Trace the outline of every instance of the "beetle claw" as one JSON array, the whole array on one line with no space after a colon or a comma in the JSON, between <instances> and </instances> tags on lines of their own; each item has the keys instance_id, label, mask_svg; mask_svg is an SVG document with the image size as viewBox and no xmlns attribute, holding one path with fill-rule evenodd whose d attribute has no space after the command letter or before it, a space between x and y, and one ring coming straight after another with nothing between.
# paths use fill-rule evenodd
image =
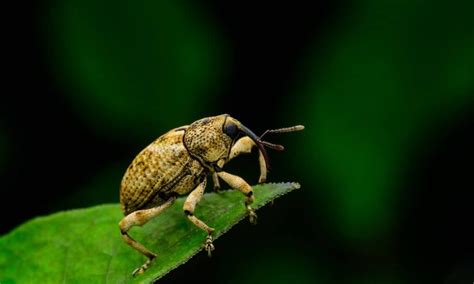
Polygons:
<instances>
[{"instance_id":1,"label":"beetle claw","mask_svg":"<svg viewBox=\"0 0 474 284\"><path fill-rule=\"evenodd\" d=\"M132 272L132 276L134 277L143 273L149 268L152 262L155 258L154 256L153 258L149 258L143 265L137 268Z\"/></svg>"},{"instance_id":2,"label":"beetle claw","mask_svg":"<svg viewBox=\"0 0 474 284\"><path fill-rule=\"evenodd\" d=\"M205 244L204 246L206 251L207 251L209 257L213 256L212 255L211 253L215 248L213 244L213 239L211 235L208 235L206 239Z\"/></svg>"},{"instance_id":3,"label":"beetle claw","mask_svg":"<svg viewBox=\"0 0 474 284\"><path fill-rule=\"evenodd\" d=\"M143 273L145 270L143 267L144 266L137 268L132 272L132 276L134 277L138 275Z\"/></svg>"},{"instance_id":4,"label":"beetle claw","mask_svg":"<svg viewBox=\"0 0 474 284\"><path fill-rule=\"evenodd\" d=\"M253 209L250 209L248 213L249 215L249 220L252 225L256 225L257 224L257 220L258 216L257 215Z\"/></svg>"}]
</instances>

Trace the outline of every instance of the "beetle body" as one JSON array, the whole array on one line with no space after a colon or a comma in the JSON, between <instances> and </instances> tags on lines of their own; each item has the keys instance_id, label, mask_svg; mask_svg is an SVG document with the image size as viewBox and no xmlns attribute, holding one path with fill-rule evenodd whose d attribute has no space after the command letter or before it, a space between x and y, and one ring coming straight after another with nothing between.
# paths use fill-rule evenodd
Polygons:
<instances>
[{"instance_id":1,"label":"beetle body","mask_svg":"<svg viewBox=\"0 0 474 284\"><path fill-rule=\"evenodd\" d=\"M160 205L173 196L186 195L195 188L210 172L215 170L219 163L223 164L228 160L231 147L237 135L231 137L222 130L227 125L234 125L239 122L227 115L220 115L201 119L188 126L176 128L161 136L139 153L128 168L122 180L120 197L123 211L127 215L137 210L150 208Z\"/></svg>"},{"instance_id":2,"label":"beetle body","mask_svg":"<svg viewBox=\"0 0 474 284\"><path fill-rule=\"evenodd\" d=\"M123 212L127 215L137 210L150 208L161 205L167 200L174 196L187 194L191 191L207 176L208 172L197 160L191 157L183 143L183 138L186 127L182 127L172 130L160 137L139 153L128 168L123 178L121 185L121 192L120 196Z\"/></svg>"},{"instance_id":3,"label":"beetle body","mask_svg":"<svg viewBox=\"0 0 474 284\"><path fill-rule=\"evenodd\" d=\"M215 190L219 188L219 178L223 180L233 188L239 190L246 196L245 203L251 222L256 223L256 214L250 206L254 199L252 188L241 178L223 171L223 167L229 160L243 153L249 153L253 147L257 147L259 151L260 174L259 183L265 182L268 165L268 159L264 146L275 149L282 150L283 146L272 144L262 140L237 120L226 114L204 118L189 125L173 129L158 138L139 153L127 169L121 182L120 197L121 206L125 216L119 224L124 241L138 251L148 257L148 261L143 265L135 270L133 274L142 273L147 269L156 255L128 235L129 229L134 226L141 226L167 208L172 205L177 196L189 195L184 203L183 210L190 221L208 233L205 244L205 248L209 255L214 248L212 241L212 232L215 230L193 215L195 207L203 195L206 185L206 176L212 175ZM303 126L296 126L272 131L277 132L288 132L302 130Z\"/></svg>"}]
</instances>

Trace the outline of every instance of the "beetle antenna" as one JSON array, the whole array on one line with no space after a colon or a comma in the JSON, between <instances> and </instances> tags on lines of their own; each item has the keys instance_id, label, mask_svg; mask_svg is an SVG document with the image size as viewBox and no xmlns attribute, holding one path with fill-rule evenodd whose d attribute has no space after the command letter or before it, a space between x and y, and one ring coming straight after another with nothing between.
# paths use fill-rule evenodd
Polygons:
<instances>
[{"instance_id":1,"label":"beetle antenna","mask_svg":"<svg viewBox=\"0 0 474 284\"><path fill-rule=\"evenodd\" d=\"M298 125L294 126L288 127L276 129L270 129L266 130L259 138L260 138L260 141L266 134L271 133L284 133L300 131L304 129L305 127L302 125Z\"/></svg>"},{"instance_id":2,"label":"beetle antenna","mask_svg":"<svg viewBox=\"0 0 474 284\"><path fill-rule=\"evenodd\" d=\"M285 150L284 149L284 146L278 144L274 144L266 141L260 140L258 141L265 146L274 150L281 151Z\"/></svg>"},{"instance_id":3,"label":"beetle antenna","mask_svg":"<svg viewBox=\"0 0 474 284\"><path fill-rule=\"evenodd\" d=\"M294 126L276 129L269 129L264 132L259 138L259 142L267 147L278 151L282 151L284 150L284 146L278 144L274 144L266 141L261 140L266 134L271 133L284 133L300 131L304 129L304 125L298 125Z\"/></svg>"}]
</instances>

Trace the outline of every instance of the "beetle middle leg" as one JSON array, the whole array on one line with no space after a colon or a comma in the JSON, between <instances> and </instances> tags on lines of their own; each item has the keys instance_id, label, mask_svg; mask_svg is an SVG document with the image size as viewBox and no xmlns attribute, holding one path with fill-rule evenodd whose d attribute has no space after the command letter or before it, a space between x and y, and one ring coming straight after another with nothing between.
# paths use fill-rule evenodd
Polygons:
<instances>
[{"instance_id":1,"label":"beetle middle leg","mask_svg":"<svg viewBox=\"0 0 474 284\"><path fill-rule=\"evenodd\" d=\"M251 153L252 148L257 146L256 145L255 143L250 137L247 136L240 138L234 145L231 149L230 155L229 156L229 160L230 160L236 157L241 154L244 154ZM263 183L266 182L267 173L267 169L264 157L260 150L259 151L259 160L260 172L259 183Z\"/></svg>"},{"instance_id":2,"label":"beetle middle leg","mask_svg":"<svg viewBox=\"0 0 474 284\"><path fill-rule=\"evenodd\" d=\"M195 225L201 229L208 233L205 244L205 249L210 257L211 253L214 249L212 234L215 229L210 227L209 226L195 216L194 217L194 212L196 204L200 201L204 193L206 185L206 179L204 179L188 196L184 202L183 209L188 219Z\"/></svg>"},{"instance_id":3,"label":"beetle middle leg","mask_svg":"<svg viewBox=\"0 0 474 284\"><path fill-rule=\"evenodd\" d=\"M148 209L140 210L135 211L124 217L119 223L119 225L123 240L130 246L142 254L149 258L142 266L134 270L132 274L134 276L142 273L147 270L151 263L156 257L157 255L129 236L128 231L134 226L141 226L147 223L148 221L157 216L172 205L176 198L172 197L163 204L159 206Z\"/></svg>"},{"instance_id":4,"label":"beetle middle leg","mask_svg":"<svg viewBox=\"0 0 474 284\"><path fill-rule=\"evenodd\" d=\"M221 187L220 186L220 185L217 173L215 172L212 173L212 178L214 187L213 188L214 192L219 192Z\"/></svg>"},{"instance_id":5,"label":"beetle middle leg","mask_svg":"<svg viewBox=\"0 0 474 284\"><path fill-rule=\"evenodd\" d=\"M246 196L245 203L246 208L249 215L249 221L253 224L257 224L257 216L254 210L251 205L254 201L253 189L245 180L238 176L227 173L227 172L222 171L217 173L220 178L221 178L228 184L233 188L238 190Z\"/></svg>"}]
</instances>

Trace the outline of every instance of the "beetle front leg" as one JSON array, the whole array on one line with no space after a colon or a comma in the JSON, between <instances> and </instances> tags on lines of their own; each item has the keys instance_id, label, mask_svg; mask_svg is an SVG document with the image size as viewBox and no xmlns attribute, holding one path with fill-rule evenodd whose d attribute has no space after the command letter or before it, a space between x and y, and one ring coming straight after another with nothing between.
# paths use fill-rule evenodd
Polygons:
<instances>
[{"instance_id":1,"label":"beetle front leg","mask_svg":"<svg viewBox=\"0 0 474 284\"><path fill-rule=\"evenodd\" d=\"M255 143L250 137L247 136L240 138L234 145L231 149L230 155L229 156L229 160L230 160L236 157L241 154L244 154L251 153L252 148L257 146L256 145ZM267 169L264 157L260 150L259 151L259 160L260 172L259 183L263 183L266 182L267 174Z\"/></svg>"},{"instance_id":2,"label":"beetle front leg","mask_svg":"<svg viewBox=\"0 0 474 284\"><path fill-rule=\"evenodd\" d=\"M208 233L205 244L205 248L210 258L211 253L214 249L212 234L215 228L211 228L202 221L195 216L194 217L194 212L196 204L200 201L204 193L206 185L206 178L204 181L199 184L189 195L184 202L183 209L188 219L195 225Z\"/></svg>"},{"instance_id":3,"label":"beetle front leg","mask_svg":"<svg viewBox=\"0 0 474 284\"><path fill-rule=\"evenodd\" d=\"M119 222L119 226L123 239L127 244L147 257L148 259L144 264L133 271L132 275L134 276L142 273L147 270L151 263L156 257L157 255L149 250L140 243L135 240L131 238L128 232L133 226L141 226L147 223L148 221L157 216L172 205L175 199L174 196L160 206L148 209L140 210L133 212L126 216Z\"/></svg>"},{"instance_id":4,"label":"beetle front leg","mask_svg":"<svg viewBox=\"0 0 474 284\"><path fill-rule=\"evenodd\" d=\"M227 172L222 171L217 173L220 178L221 178L229 185L233 188L238 190L246 196L245 203L246 208L249 215L249 221L253 224L257 224L257 216L254 210L251 205L254 201L253 189L245 180L238 176L227 173Z\"/></svg>"}]
</instances>

